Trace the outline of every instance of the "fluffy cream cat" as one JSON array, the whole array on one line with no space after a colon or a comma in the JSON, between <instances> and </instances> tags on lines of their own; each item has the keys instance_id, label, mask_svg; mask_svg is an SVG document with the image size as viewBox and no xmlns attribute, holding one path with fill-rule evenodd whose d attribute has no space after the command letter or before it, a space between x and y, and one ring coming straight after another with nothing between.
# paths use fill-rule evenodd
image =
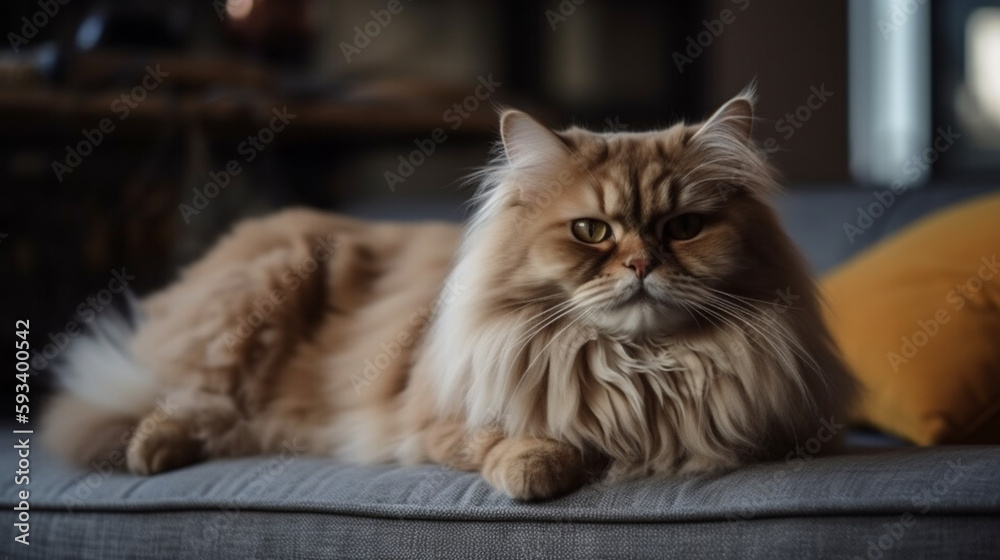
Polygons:
<instances>
[{"instance_id":1,"label":"fluffy cream cat","mask_svg":"<svg viewBox=\"0 0 1000 560\"><path fill-rule=\"evenodd\" d=\"M241 224L171 286L143 301L138 329L134 333L120 320L106 318L94 336L73 346L62 374L66 387L47 411L45 433L50 445L79 463L106 459L147 475L213 458L275 452L289 443L349 462L430 462L479 471L491 484L519 500L543 499L571 491L590 480L719 471L766 458L782 457L842 417L854 387L822 321L813 282L765 199L778 189L773 173L751 141L752 93L729 101L704 123L642 133L594 133L578 129L552 132L522 112L508 111L501 116L502 154L482 173L477 212L465 230L446 224L400 224L367 222L306 210L293 210Z\"/></svg>"}]
</instances>

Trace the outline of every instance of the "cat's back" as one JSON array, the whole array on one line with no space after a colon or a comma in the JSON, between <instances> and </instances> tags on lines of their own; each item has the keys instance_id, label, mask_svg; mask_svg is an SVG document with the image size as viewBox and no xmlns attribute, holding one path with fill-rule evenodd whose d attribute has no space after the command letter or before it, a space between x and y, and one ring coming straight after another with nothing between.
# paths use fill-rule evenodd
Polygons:
<instances>
[{"instance_id":1,"label":"cat's back","mask_svg":"<svg viewBox=\"0 0 1000 560\"><path fill-rule=\"evenodd\" d=\"M434 221L400 222L360 219L336 213L302 208L290 208L259 217L245 219L235 225L231 232L221 238L208 253L183 271L184 278L214 274L220 269L240 266L269 253L284 250L299 254L304 261L311 257L319 262L326 262L333 257L349 269L354 265L361 267L375 266L386 269L396 267L396 258L411 259L436 267L442 258L450 262L461 236L461 228L458 224Z\"/></svg>"}]
</instances>

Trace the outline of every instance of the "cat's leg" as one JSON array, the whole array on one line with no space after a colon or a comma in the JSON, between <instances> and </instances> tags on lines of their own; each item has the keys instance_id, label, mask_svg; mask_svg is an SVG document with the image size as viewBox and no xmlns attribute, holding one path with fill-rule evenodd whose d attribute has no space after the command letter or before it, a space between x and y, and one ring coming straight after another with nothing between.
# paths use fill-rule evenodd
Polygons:
<instances>
[{"instance_id":1,"label":"cat's leg","mask_svg":"<svg viewBox=\"0 0 1000 560\"><path fill-rule=\"evenodd\" d=\"M478 470L491 485L517 500L530 501L552 498L574 491L586 483L591 477L584 453L575 447L551 439L527 437L506 437L498 431L484 429L470 434L460 422L441 422L428 429L426 441L429 456L432 461L462 470Z\"/></svg>"},{"instance_id":2,"label":"cat's leg","mask_svg":"<svg viewBox=\"0 0 1000 560\"><path fill-rule=\"evenodd\" d=\"M205 457L201 443L191 432L188 423L168 420L159 424L147 434L131 439L126 449L126 465L129 471L135 474L150 475L187 466L202 461ZM148 415L141 421L148 424L152 419Z\"/></svg>"},{"instance_id":3,"label":"cat's leg","mask_svg":"<svg viewBox=\"0 0 1000 560\"><path fill-rule=\"evenodd\" d=\"M151 475L185 466L212 458L250 455L261 452L260 437L251 429L251 425L238 410L233 399L227 395L204 393L177 392L168 394L160 400L156 408L145 416L136 426L131 434L126 453L126 463L129 470L137 474Z\"/></svg>"},{"instance_id":4,"label":"cat's leg","mask_svg":"<svg viewBox=\"0 0 1000 560\"><path fill-rule=\"evenodd\" d=\"M293 245L274 249L247 262L238 263L182 281L154 298L149 319L141 326L133 345L136 353L168 389L158 405L138 423L129 441L126 455L128 468L135 473L153 474L211 458L261 454L263 433L255 427L264 425L272 397L284 380L281 375L289 354L304 337L312 310L323 306L322 288L325 276L321 269L301 275L294 272L309 252Z\"/></svg>"},{"instance_id":5,"label":"cat's leg","mask_svg":"<svg viewBox=\"0 0 1000 560\"><path fill-rule=\"evenodd\" d=\"M262 437L261 425L267 418L250 419L239 411L234 400L226 395L199 393L195 394L168 394L155 409L144 417L133 430L127 448L126 457L129 470L138 474L154 474L213 458L236 457L279 451L272 438Z\"/></svg>"},{"instance_id":6,"label":"cat's leg","mask_svg":"<svg viewBox=\"0 0 1000 560\"><path fill-rule=\"evenodd\" d=\"M548 439L520 437L502 439L486 455L481 475L492 485L518 500L528 501L552 498L574 491L584 485L590 478L583 452L567 444Z\"/></svg>"}]
</instances>

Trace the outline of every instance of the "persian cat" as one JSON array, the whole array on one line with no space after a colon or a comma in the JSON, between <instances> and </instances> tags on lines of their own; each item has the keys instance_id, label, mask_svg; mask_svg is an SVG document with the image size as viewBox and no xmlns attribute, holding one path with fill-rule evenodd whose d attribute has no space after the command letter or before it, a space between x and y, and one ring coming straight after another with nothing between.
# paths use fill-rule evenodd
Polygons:
<instances>
[{"instance_id":1,"label":"persian cat","mask_svg":"<svg viewBox=\"0 0 1000 560\"><path fill-rule=\"evenodd\" d=\"M814 283L766 200L779 189L774 174L752 141L753 95L749 90L729 101L703 123L639 133L596 133L576 128L555 133L520 111L502 112L497 159L479 174L475 213L467 226L370 222L308 210L290 210L242 223L172 285L140 302L137 325L107 316L93 335L73 345L61 373L64 388L47 410L44 433L49 445L79 464L108 459L138 474L153 474L214 458L273 453L288 445L351 463L431 462L479 472L492 486L519 500L545 499L571 491L590 481L717 472L756 461L784 457L810 437L831 438L855 389L824 324Z\"/></svg>"}]
</instances>

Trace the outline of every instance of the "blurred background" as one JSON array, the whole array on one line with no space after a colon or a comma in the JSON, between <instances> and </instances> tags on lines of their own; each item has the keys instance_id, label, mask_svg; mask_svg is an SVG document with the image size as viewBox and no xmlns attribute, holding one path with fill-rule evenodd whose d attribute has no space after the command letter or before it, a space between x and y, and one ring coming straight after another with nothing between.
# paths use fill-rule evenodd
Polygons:
<instances>
[{"instance_id":1,"label":"blurred background","mask_svg":"<svg viewBox=\"0 0 1000 560\"><path fill-rule=\"evenodd\" d=\"M937 188L994 179L1000 166L1000 3L980 0L866 0L807 2L799 0L601 1L595 0L484 1L430 0L173 0L169 1L5 0L0 8L0 30L6 35L0 56L0 258L5 338L13 336L14 319L30 319L35 371L45 371L69 339L105 308L123 304L122 283L140 295L162 286L236 220L291 205L310 205L364 216L462 218L469 191L461 180L484 160L497 137L495 107L503 104L529 110L554 127L578 124L599 130L636 131L700 119L755 79L759 94L757 138L793 189L820 189L849 183L861 188Z\"/></svg>"}]
</instances>

